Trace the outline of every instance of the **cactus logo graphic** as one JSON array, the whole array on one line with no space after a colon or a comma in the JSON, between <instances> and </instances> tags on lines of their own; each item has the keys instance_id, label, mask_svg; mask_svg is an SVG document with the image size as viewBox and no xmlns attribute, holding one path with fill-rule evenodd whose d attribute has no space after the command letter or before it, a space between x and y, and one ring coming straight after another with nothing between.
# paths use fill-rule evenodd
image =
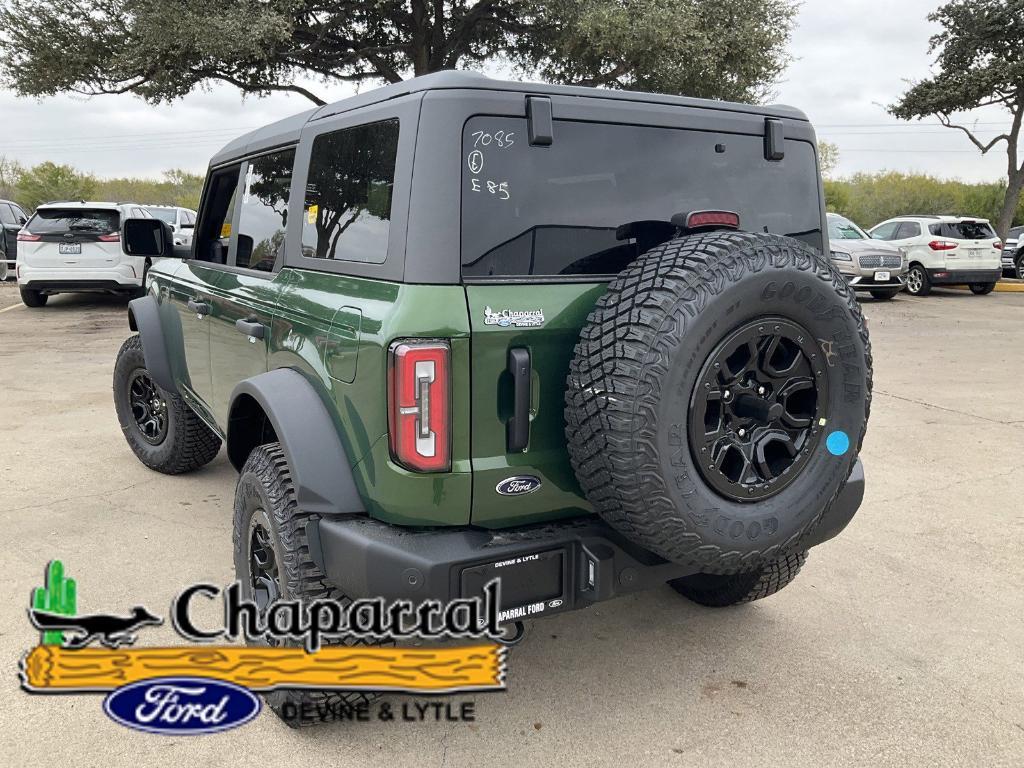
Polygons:
<instances>
[{"instance_id":1,"label":"cactus logo graphic","mask_svg":"<svg viewBox=\"0 0 1024 768\"><path fill-rule=\"evenodd\" d=\"M34 590L32 604L29 614L32 624L43 632L42 645L60 645L67 649L82 649L95 639L108 648L114 648L134 644L136 637L134 631L144 626L162 624L163 620L141 606L135 606L128 616L102 614L76 615L76 584L74 580L65 578L63 564L57 559L48 564L45 587ZM65 638L66 631L71 637Z\"/></svg>"}]
</instances>

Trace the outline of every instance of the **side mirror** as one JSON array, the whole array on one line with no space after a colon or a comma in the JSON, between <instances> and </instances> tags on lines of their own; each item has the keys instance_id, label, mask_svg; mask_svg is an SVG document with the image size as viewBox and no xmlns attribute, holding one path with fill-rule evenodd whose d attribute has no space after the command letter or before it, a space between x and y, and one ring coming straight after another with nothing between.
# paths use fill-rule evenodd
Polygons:
<instances>
[{"instance_id":1,"label":"side mirror","mask_svg":"<svg viewBox=\"0 0 1024 768\"><path fill-rule=\"evenodd\" d=\"M173 245L173 238L168 224L158 219L128 218L122 221L121 236L122 246L125 253L136 256L159 257L172 255Z\"/></svg>"}]
</instances>

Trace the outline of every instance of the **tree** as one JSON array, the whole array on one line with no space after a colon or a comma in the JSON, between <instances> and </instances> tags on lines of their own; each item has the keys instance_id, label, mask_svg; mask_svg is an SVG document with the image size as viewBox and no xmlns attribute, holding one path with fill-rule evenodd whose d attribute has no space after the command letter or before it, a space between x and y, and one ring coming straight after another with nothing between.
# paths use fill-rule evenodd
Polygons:
<instances>
[{"instance_id":1,"label":"tree","mask_svg":"<svg viewBox=\"0 0 1024 768\"><path fill-rule=\"evenodd\" d=\"M1004 239L1012 221L1024 183L1024 164L1018 154L1024 107L1024 49L1020 40L1020 31L1024 26L1024 0L952 0L929 15L929 20L941 24L942 30L931 38L928 52L936 55L937 74L913 85L889 111L903 120L935 116L942 125L963 132L983 154L1004 143L1007 157L1007 185L997 219L997 233ZM1009 128L992 139L980 139L976 130L963 124L955 115L988 106L997 106L1009 113Z\"/></svg>"},{"instance_id":2,"label":"tree","mask_svg":"<svg viewBox=\"0 0 1024 768\"><path fill-rule=\"evenodd\" d=\"M90 175L82 174L70 165L59 165L48 161L33 167L22 174L17 187L18 201L30 210L42 203L55 200L87 200L93 198L96 187L96 180Z\"/></svg>"},{"instance_id":3,"label":"tree","mask_svg":"<svg viewBox=\"0 0 1024 768\"><path fill-rule=\"evenodd\" d=\"M823 177L829 177L835 170L838 165L839 159L839 150L837 145L833 143L825 141L818 141L818 147L819 163L820 171Z\"/></svg>"},{"instance_id":4,"label":"tree","mask_svg":"<svg viewBox=\"0 0 1024 768\"><path fill-rule=\"evenodd\" d=\"M134 93L154 103L170 101L211 82L231 83L245 93L296 92L321 105L324 100L299 78L327 83L400 82L404 77L498 61L556 82L646 89L751 102L766 96L789 60L785 50L796 13L795 0L395 0L238 0L213 4L202 0L83 0L73 3L40 3L35 0L6 0L0 12L0 74L5 85L24 95Z\"/></svg>"},{"instance_id":5,"label":"tree","mask_svg":"<svg viewBox=\"0 0 1024 768\"><path fill-rule=\"evenodd\" d=\"M24 170L20 164L0 154L0 199L6 199L11 200L15 199L17 187Z\"/></svg>"}]
</instances>

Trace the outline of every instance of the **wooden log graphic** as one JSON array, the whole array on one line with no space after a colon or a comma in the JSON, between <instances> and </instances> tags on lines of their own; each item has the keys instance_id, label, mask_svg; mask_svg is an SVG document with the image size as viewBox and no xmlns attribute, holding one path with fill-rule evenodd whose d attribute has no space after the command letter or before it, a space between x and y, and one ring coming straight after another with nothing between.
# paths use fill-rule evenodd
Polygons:
<instances>
[{"instance_id":1,"label":"wooden log graphic","mask_svg":"<svg viewBox=\"0 0 1024 768\"><path fill-rule=\"evenodd\" d=\"M21 672L25 689L43 692L108 691L136 681L162 677L199 676L232 682L258 691L280 687L303 687L438 693L459 690L480 690L504 688L505 648L498 644L412 649L377 647L326 647L310 655L302 649L282 647L210 646L134 648L112 650L97 648L70 650L55 646L38 645L22 659Z\"/></svg>"}]
</instances>

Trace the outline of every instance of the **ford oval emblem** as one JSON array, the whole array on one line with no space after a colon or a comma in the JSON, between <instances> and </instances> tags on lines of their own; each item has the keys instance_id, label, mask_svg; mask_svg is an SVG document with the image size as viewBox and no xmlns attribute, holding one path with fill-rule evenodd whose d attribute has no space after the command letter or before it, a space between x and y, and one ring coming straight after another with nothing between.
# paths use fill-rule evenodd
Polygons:
<instances>
[{"instance_id":1,"label":"ford oval emblem","mask_svg":"<svg viewBox=\"0 0 1024 768\"><path fill-rule=\"evenodd\" d=\"M171 735L189 735L219 732L242 725L255 718L261 708L260 699L249 690L234 684L206 677L170 677L143 680L120 687L105 697L103 708L107 715L117 722L131 728L152 733Z\"/></svg>"},{"instance_id":2,"label":"ford oval emblem","mask_svg":"<svg viewBox=\"0 0 1024 768\"><path fill-rule=\"evenodd\" d=\"M509 477L496 485L496 492L501 495L510 496L527 494L537 490L541 487L542 483L539 478L531 475Z\"/></svg>"}]
</instances>

